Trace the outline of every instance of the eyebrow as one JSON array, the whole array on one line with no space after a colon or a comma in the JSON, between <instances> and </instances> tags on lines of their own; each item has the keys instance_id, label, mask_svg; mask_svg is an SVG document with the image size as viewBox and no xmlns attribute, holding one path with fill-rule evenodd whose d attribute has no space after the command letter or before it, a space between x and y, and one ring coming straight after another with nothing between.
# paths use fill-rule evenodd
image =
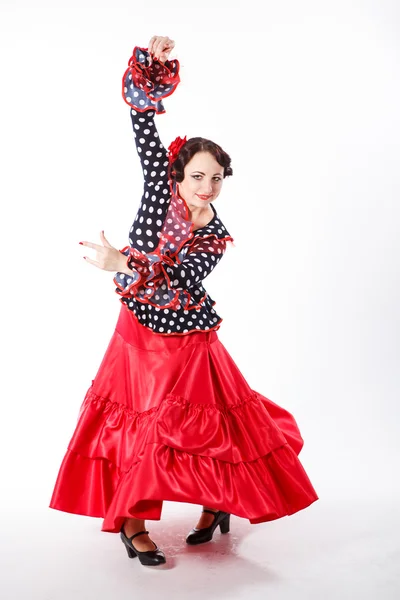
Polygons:
<instances>
[{"instance_id":1,"label":"eyebrow","mask_svg":"<svg viewBox=\"0 0 400 600\"><path fill-rule=\"evenodd\" d=\"M198 173L204 175L206 174L200 171L195 171L190 174ZM214 176L216 175L220 175L222 176L223 174L219 172L218 172L214 174Z\"/></svg>"}]
</instances>

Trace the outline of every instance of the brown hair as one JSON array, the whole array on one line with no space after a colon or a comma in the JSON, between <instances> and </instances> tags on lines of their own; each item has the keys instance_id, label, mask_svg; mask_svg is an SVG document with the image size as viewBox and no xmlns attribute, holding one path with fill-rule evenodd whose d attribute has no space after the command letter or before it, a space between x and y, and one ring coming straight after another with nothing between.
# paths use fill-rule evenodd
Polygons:
<instances>
[{"instance_id":1,"label":"brown hair","mask_svg":"<svg viewBox=\"0 0 400 600\"><path fill-rule=\"evenodd\" d=\"M184 178L184 168L186 165L197 152L206 151L213 155L217 162L224 168L223 177L232 176L233 172L231 166L231 158L219 145L212 141L201 137L192 137L182 147L177 157L171 166L171 177L178 182L182 182Z\"/></svg>"}]
</instances>

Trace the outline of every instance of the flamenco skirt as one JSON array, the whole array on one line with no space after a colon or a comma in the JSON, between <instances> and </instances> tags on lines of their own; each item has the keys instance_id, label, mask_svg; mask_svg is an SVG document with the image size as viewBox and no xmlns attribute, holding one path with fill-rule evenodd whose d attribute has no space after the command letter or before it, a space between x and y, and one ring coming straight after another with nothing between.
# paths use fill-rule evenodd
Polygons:
<instances>
[{"instance_id":1,"label":"flamenco skirt","mask_svg":"<svg viewBox=\"0 0 400 600\"><path fill-rule=\"evenodd\" d=\"M286 410L250 388L237 366L219 339L216 331L200 331L184 336L175 335L167 336L158 335L139 323L134 313L122 304L117 324L97 373L81 404L77 424L59 469L49 507L66 512L103 518L101 531L118 533L126 517L160 520L163 500L209 506L247 519L253 524L277 519L304 509L319 498L297 456L304 443L294 417Z\"/></svg>"}]
</instances>

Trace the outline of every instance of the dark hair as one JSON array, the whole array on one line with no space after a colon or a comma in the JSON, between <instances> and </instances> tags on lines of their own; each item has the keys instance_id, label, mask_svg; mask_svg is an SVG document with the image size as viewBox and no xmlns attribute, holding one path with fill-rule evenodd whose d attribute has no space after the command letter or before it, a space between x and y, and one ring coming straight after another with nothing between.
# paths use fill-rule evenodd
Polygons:
<instances>
[{"instance_id":1,"label":"dark hair","mask_svg":"<svg viewBox=\"0 0 400 600\"><path fill-rule=\"evenodd\" d=\"M192 137L182 147L176 159L171 166L171 177L178 182L182 182L184 178L184 168L186 165L197 152L206 151L213 155L217 162L224 168L223 177L230 176L233 174L231 166L231 158L219 145L212 141L201 137Z\"/></svg>"}]
</instances>

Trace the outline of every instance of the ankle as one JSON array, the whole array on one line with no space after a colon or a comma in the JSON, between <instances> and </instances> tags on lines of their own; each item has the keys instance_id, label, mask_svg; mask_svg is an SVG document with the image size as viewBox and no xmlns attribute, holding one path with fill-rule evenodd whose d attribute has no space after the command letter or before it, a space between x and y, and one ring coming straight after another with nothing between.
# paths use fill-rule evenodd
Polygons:
<instances>
[{"instance_id":1,"label":"ankle","mask_svg":"<svg viewBox=\"0 0 400 600\"><path fill-rule=\"evenodd\" d=\"M137 531L141 530L145 530L145 520L133 518L126 518L123 525L129 527L129 529Z\"/></svg>"}]
</instances>

